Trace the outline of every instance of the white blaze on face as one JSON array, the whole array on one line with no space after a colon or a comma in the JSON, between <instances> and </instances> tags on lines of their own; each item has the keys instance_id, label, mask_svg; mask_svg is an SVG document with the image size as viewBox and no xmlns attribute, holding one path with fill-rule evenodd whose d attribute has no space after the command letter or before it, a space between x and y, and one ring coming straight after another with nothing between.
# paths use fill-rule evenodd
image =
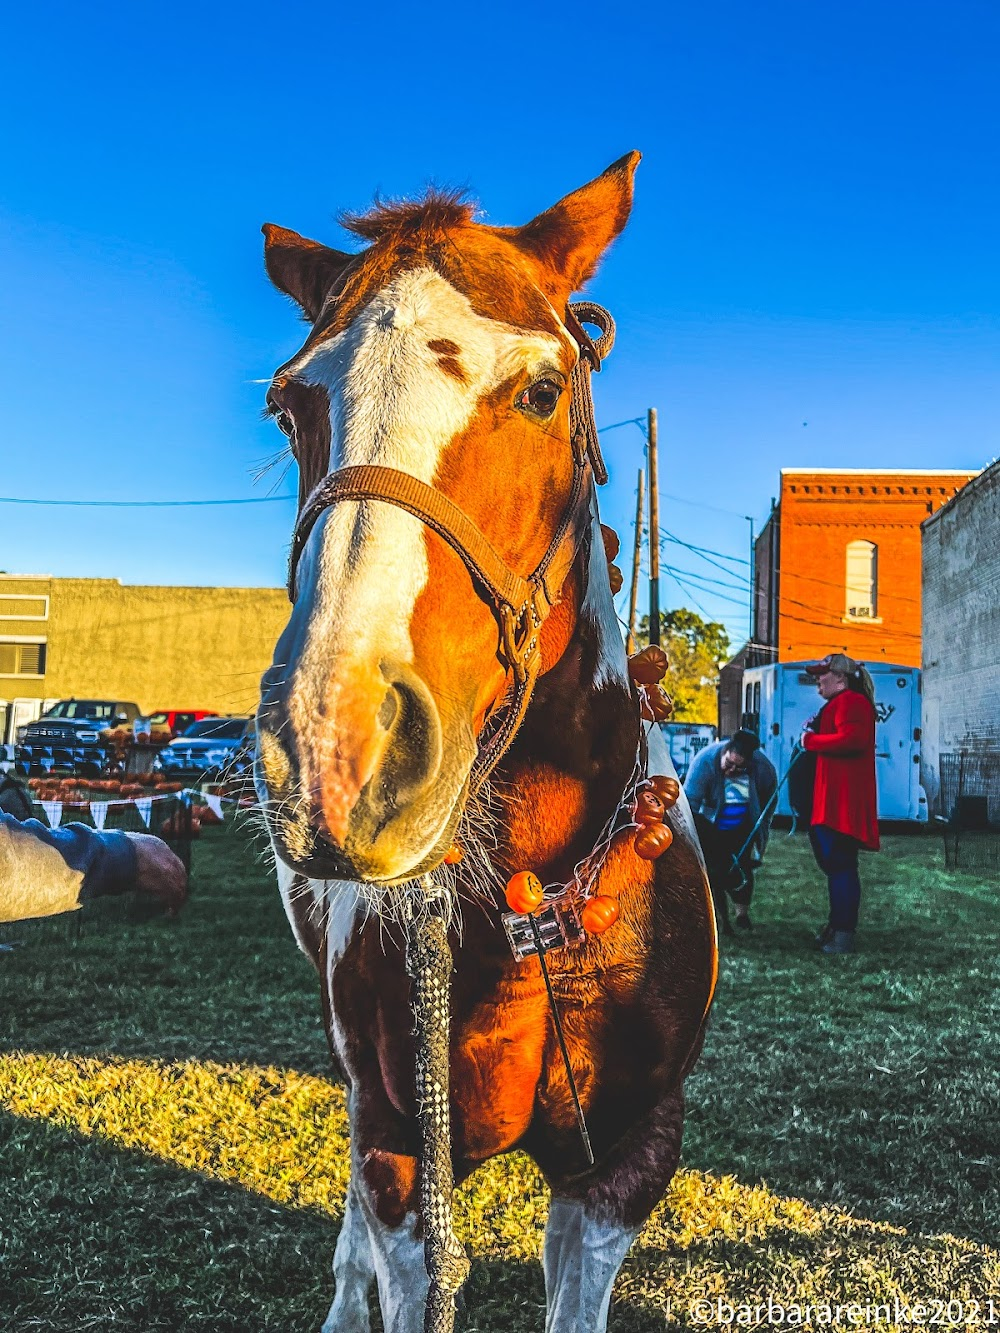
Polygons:
<instances>
[{"instance_id":1,"label":"white blaze on face","mask_svg":"<svg viewBox=\"0 0 1000 1333\"><path fill-rule=\"evenodd\" d=\"M467 298L429 267L399 273L338 336L308 349L282 371L285 375L327 388L331 406L331 468L372 463L395 468L432 485L445 448L472 420L482 398L510 377L566 367L566 347L576 348L571 339L525 330L476 314ZM372 502L338 504L322 516L301 562L297 585L309 611L309 622L296 667L297 723L304 726L310 713L336 711L337 701L326 690L332 663L345 656L375 664L384 659L413 663L410 616L429 575L422 522L391 504Z\"/></svg>"}]
</instances>

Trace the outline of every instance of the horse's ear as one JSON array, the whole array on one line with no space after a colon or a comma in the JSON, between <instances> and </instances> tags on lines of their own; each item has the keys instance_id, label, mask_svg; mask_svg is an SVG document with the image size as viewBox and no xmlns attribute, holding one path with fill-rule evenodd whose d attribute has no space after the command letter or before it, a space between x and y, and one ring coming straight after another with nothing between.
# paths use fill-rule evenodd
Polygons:
<instances>
[{"instance_id":1,"label":"horse's ear","mask_svg":"<svg viewBox=\"0 0 1000 1333\"><path fill-rule=\"evenodd\" d=\"M331 249L301 236L296 232L268 223L261 228L265 238L265 264L268 275L277 288L296 301L310 321L316 322L331 287L355 256Z\"/></svg>"},{"instance_id":2,"label":"horse's ear","mask_svg":"<svg viewBox=\"0 0 1000 1333\"><path fill-rule=\"evenodd\" d=\"M517 242L567 281L570 292L579 290L593 274L603 253L626 225L632 206L634 172L642 155L635 150L616 161L595 179L567 196L516 232Z\"/></svg>"}]
</instances>

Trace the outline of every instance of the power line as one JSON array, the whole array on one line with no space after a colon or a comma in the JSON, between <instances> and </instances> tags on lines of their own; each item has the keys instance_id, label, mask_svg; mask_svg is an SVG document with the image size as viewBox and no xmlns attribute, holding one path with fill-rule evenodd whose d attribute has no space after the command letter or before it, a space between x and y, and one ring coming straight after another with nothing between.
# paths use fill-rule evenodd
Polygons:
<instances>
[{"instance_id":1,"label":"power line","mask_svg":"<svg viewBox=\"0 0 1000 1333\"><path fill-rule=\"evenodd\" d=\"M672 494L660 492L665 498L675 502L717 513L746 520L750 517L741 513L704 502L698 501Z\"/></svg>"},{"instance_id":2,"label":"power line","mask_svg":"<svg viewBox=\"0 0 1000 1333\"><path fill-rule=\"evenodd\" d=\"M707 621L712 621L713 617L696 597L691 589L685 585L681 579L671 569L667 571L680 588L686 597L693 601L695 605Z\"/></svg>"},{"instance_id":3,"label":"power line","mask_svg":"<svg viewBox=\"0 0 1000 1333\"><path fill-rule=\"evenodd\" d=\"M792 570L787 573L785 577L790 580L800 580L813 582L824 586L836 588L843 591L847 583L822 579L815 576L802 573L796 570ZM883 592L881 596L887 596L892 600L920 605L920 599L906 596L893 592L887 594ZM777 576L781 576L781 568L776 568L775 572Z\"/></svg>"},{"instance_id":4,"label":"power line","mask_svg":"<svg viewBox=\"0 0 1000 1333\"><path fill-rule=\"evenodd\" d=\"M695 553L704 561L729 576L734 578L734 571L723 566L705 552L706 548L697 548L666 531L661 539L661 546L664 540L671 541ZM746 586L748 592L750 585L747 579Z\"/></svg>"},{"instance_id":5,"label":"power line","mask_svg":"<svg viewBox=\"0 0 1000 1333\"><path fill-rule=\"evenodd\" d=\"M684 581L688 578L701 578L691 571L679 570L663 565L661 569L669 573L684 595L692 601L704 617L713 622L717 621L717 617L704 606L695 596L695 591L699 591L704 595L714 597L726 601L734 601L710 589L693 589ZM648 577L648 567L643 561L640 565L640 571L643 575ZM745 602L742 600L735 604L745 609Z\"/></svg>"},{"instance_id":6,"label":"power line","mask_svg":"<svg viewBox=\"0 0 1000 1333\"><path fill-rule=\"evenodd\" d=\"M723 553L710 548L705 548L688 543L681 543L686 545L688 549L703 554L712 555L724 560L749 567L750 563L748 560ZM673 540L681 540L676 538L670 538Z\"/></svg>"},{"instance_id":7,"label":"power line","mask_svg":"<svg viewBox=\"0 0 1000 1333\"><path fill-rule=\"evenodd\" d=\"M249 505L294 501L298 497L290 495L227 499L142 501L81 500L24 498L18 497L0 497L0 504L35 506L129 508L162 508Z\"/></svg>"},{"instance_id":8,"label":"power line","mask_svg":"<svg viewBox=\"0 0 1000 1333\"><path fill-rule=\"evenodd\" d=\"M625 420L602 427L598 429L598 434L603 434L628 425L637 425L642 432L645 439L646 434L644 418L638 417Z\"/></svg>"},{"instance_id":9,"label":"power line","mask_svg":"<svg viewBox=\"0 0 1000 1333\"><path fill-rule=\"evenodd\" d=\"M743 591L738 585L727 583L720 580L714 580L697 572L664 565L663 568L669 569L671 573L678 573L685 577L696 580L698 582L728 589L737 592ZM725 596L721 593L712 593L722 600L728 601L746 608L746 597L739 599ZM706 592L712 592L712 588L707 588Z\"/></svg>"},{"instance_id":10,"label":"power line","mask_svg":"<svg viewBox=\"0 0 1000 1333\"><path fill-rule=\"evenodd\" d=\"M681 539L670 533L664 533L661 542L670 541L698 555L709 564L732 577L736 577L735 572L720 565L711 556L718 556L722 559L734 560L738 559L710 549L698 547ZM793 606L832 618L827 627L836 628L836 612L829 608L803 602L782 591L779 595L779 611L782 604ZM842 590L845 585L831 580L826 580L794 571L785 574L787 579L801 579ZM887 599L919 605L919 599L893 593L886 593ZM910 631L898 629L891 632L897 637L903 637L919 640L921 636ZM741 590L741 586L734 584L725 585L720 582L720 586L727 586L733 591ZM802 620L801 623L820 625L820 622ZM750 591L749 579L742 586ZM703 581L709 581L706 576L701 576ZM789 615L789 619L801 619ZM775 570L779 577L781 571ZM691 572L691 577L697 577Z\"/></svg>"}]
</instances>

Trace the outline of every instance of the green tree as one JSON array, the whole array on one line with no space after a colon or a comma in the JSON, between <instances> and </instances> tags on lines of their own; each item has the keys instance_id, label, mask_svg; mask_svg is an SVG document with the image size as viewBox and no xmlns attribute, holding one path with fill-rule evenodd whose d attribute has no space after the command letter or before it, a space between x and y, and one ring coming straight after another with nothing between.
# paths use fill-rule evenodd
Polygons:
<instances>
[{"instance_id":1,"label":"green tree","mask_svg":"<svg viewBox=\"0 0 1000 1333\"><path fill-rule=\"evenodd\" d=\"M664 683L675 704L674 720L715 724L717 720L717 690L720 665L731 656L728 636L722 624L705 620L698 614L686 608L660 612L661 635L659 640L671 663ZM647 615L641 619L637 635L639 647L649 643L649 620Z\"/></svg>"}]
</instances>

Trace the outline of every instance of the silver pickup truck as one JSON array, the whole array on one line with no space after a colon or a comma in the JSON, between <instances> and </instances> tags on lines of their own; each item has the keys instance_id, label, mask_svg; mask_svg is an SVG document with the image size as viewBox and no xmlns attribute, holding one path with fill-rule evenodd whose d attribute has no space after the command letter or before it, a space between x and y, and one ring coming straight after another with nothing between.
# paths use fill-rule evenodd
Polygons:
<instances>
[{"instance_id":1,"label":"silver pickup truck","mask_svg":"<svg viewBox=\"0 0 1000 1333\"><path fill-rule=\"evenodd\" d=\"M131 726L140 713L137 703L124 701L71 699L59 701L40 717L19 729L16 748L18 767L25 771L54 768L68 768L75 771L82 765L96 764L99 768L103 766L106 746L101 734L117 726Z\"/></svg>"}]
</instances>

